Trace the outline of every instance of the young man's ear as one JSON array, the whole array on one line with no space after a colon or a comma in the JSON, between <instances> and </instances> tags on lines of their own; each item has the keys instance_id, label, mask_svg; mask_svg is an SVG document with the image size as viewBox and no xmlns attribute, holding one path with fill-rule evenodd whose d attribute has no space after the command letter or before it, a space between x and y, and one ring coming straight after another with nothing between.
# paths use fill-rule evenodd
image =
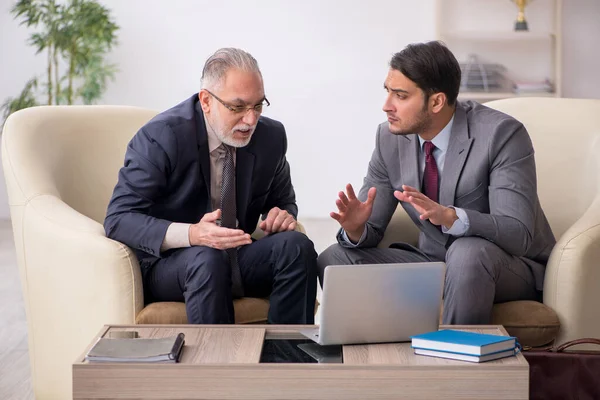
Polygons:
<instances>
[{"instance_id":1,"label":"young man's ear","mask_svg":"<svg viewBox=\"0 0 600 400\"><path fill-rule=\"evenodd\" d=\"M443 108L446 103L447 105L447 99L446 94L442 92L438 92L431 95L429 99L429 105L432 112L436 113L440 112Z\"/></svg>"},{"instance_id":2,"label":"young man's ear","mask_svg":"<svg viewBox=\"0 0 600 400\"><path fill-rule=\"evenodd\" d=\"M210 112L210 94L205 90L201 90L198 95L199 97L199 101L202 109L204 113L206 113Z\"/></svg>"}]
</instances>

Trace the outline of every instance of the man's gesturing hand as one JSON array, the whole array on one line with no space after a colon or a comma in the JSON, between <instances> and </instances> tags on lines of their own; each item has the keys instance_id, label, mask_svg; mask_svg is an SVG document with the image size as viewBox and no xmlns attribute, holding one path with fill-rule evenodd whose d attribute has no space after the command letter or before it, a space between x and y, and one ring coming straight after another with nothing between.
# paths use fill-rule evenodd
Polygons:
<instances>
[{"instance_id":1,"label":"man's gesturing hand","mask_svg":"<svg viewBox=\"0 0 600 400\"><path fill-rule=\"evenodd\" d=\"M443 206L433 201L423 194L412 187L404 185L402 187L404 191L395 191L394 195L399 201L408 202L415 208L420 215L421 220L428 220L435 225L442 225L449 229L451 228L454 223L458 218L456 212L453 208Z\"/></svg>"},{"instance_id":2,"label":"man's gesturing hand","mask_svg":"<svg viewBox=\"0 0 600 400\"><path fill-rule=\"evenodd\" d=\"M362 203L356 196L354 190L351 184L346 185L346 193L339 191L339 197L336 201L338 212L331 212L330 215L333 219L337 220L345 231L349 239L355 243L359 241L363 232L367 221L372 213L373 205L376 195L376 187L369 188L367 200Z\"/></svg>"},{"instance_id":3,"label":"man's gesturing hand","mask_svg":"<svg viewBox=\"0 0 600 400\"><path fill-rule=\"evenodd\" d=\"M223 250L249 244L252 242L249 234L246 234L243 230L226 228L218 226L216 222L221 216L221 210L218 209L210 213L205 214L199 222L190 226L189 233L189 241L192 246L205 246L217 249Z\"/></svg>"}]
</instances>

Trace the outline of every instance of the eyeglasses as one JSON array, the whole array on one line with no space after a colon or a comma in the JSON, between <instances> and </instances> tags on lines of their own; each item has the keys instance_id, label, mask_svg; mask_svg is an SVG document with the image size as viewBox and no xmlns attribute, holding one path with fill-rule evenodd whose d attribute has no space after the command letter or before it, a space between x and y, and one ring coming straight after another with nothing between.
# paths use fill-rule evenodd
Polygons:
<instances>
[{"instance_id":1,"label":"eyeglasses","mask_svg":"<svg viewBox=\"0 0 600 400\"><path fill-rule=\"evenodd\" d=\"M232 112L236 114L247 113L250 109L258 113L262 112L264 106L270 106L270 103L266 97L264 98L264 102L262 102L253 106L237 106L229 104L224 101L208 90L204 89L207 92L217 100L225 107Z\"/></svg>"}]
</instances>

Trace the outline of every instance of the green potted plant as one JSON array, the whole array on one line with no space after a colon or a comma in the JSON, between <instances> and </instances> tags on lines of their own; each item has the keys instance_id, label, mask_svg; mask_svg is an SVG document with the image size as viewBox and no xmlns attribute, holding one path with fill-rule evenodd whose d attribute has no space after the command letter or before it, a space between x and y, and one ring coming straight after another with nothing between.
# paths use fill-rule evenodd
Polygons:
<instances>
[{"instance_id":1,"label":"green potted plant","mask_svg":"<svg viewBox=\"0 0 600 400\"><path fill-rule=\"evenodd\" d=\"M29 44L35 47L37 54L44 52L48 58L43 83L41 77L35 77L28 81L19 96L6 99L2 105L3 118L20 109L41 104L53 105L78 103L93 104L100 98L106 89L109 80L113 80L117 66L106 62L105 56L117 43L116 32L119 28L110 16L110 11L95 0L19 0L10 11L22 25L41 29L29 36ZM43 95L37 91L39 87L43 88Z\"/></svg>"}]
</instances>

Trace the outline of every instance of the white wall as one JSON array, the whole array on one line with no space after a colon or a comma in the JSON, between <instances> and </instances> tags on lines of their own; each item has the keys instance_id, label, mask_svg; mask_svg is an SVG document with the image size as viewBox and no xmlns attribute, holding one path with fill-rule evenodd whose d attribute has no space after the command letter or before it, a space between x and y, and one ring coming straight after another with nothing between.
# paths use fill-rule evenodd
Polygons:
<instances>
[{"instance_id":1,"label":"white wall","mask_svg":"<svg viewBox=\"0 0 600 400\"><path fill-rule=\"evenodd\" d=\"M563 0L563 97L594 98L600 98L600 0Z\"/></svg>"},{"instance_id":2,"label":"white wall","mask_svg":"<svg viewBox=\"0 0 600 400\"><path fill-rule=\"evenodd\" d=\"M7 97L16 96L22 89L24 85L29 79L43 70L44 66L44 57L40 56L36 57L33 50L25 44L29 34L27 30L16 23L9 12L14 1L0 0L0 103L2 105ZM4 174L0 172L0 219L6 219L10 218Z\"/></svg>"},{"instance_id":3,"label":"white wall","mask_svg":"<svg viewBox=\"0 0 600 400\"><path fill-rule=\"evenodd\" d=\"M233 0L225 1L203 0L103 0L121 27L119 34L120 44L111 55L111 60L119 65L120 71L104 97L103 103L136 105L161 110L171 106L197 91L203 61L217 48L225 46L241 47L252 53L258 60L264 76L267 96L273 104L264 114L282 121L287 129L289 141L288 158L291 164L301 217L326 217L334 208L335 195L348 181L360 187L373 148L375 128L384 118L381 106L385 96L382 86L390 56L408 43L433 39L435 31L434 0L307 0L297 1L267 0ZM566 0L565 10L565 64L565 94L574 97L597 97L600 90L596 73L600 55L582 48L598 42L600 3L594 0ZM29 32L13 21L8 11L13 1L0 0L0 100L18 93L27 79L34 74L43 72L44 56L34 56L32 49L24 44ZM8 217L4 182L0 177L0 218Z\"/></svg>"}]
</instances>

